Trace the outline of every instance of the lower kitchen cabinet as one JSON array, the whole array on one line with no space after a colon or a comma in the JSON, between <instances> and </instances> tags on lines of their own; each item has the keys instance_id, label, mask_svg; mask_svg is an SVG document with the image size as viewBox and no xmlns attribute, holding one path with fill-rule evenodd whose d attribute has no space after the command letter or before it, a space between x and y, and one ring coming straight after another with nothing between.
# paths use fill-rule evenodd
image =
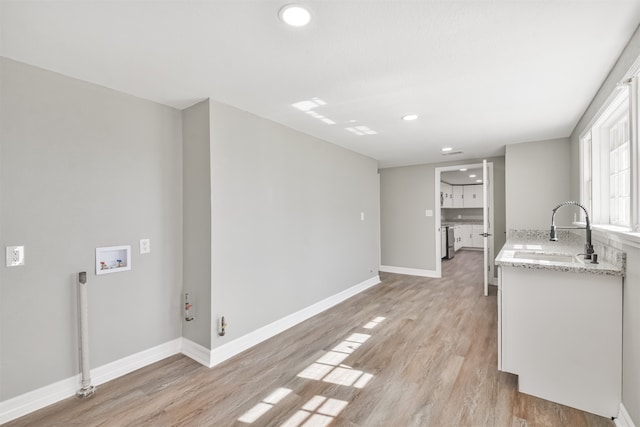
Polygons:
<instances>
[{"instance_id":1,"label":"lower kitchen cabinet","mask_svg":"<svg viewBox=\"0 0 640 427\"><path fill-rule=\"evenodd\" d=\"M457 225L453 227L454 231L454 251L458 251L463 245L463 226L461 225Z\"/></svg>"},{"instance_id":2,"label":"lower kitchen cabinet","mask_svg":"<svg viewBox=\"0 0 640 427\"><path fill-rule=\"evenodd\" d=\"M461 225L460 236L461 238L460 247L471 248L483 248L484 244L483 237L479 234L483 234L483 226L481 225L463 224L465 225Z\"/></svg>"},{"instance_id":3,"label":"lower kitchen cabinet","mask_svg":"<svg viewBox=\"0 0 640 427\"><path fill-rule=\"evenodd\" d=\"M462 225L462 246L465 247L471 247L472 245L472 234L473 230L472 229L472 225L471 225L466 224Z\"/></svg>"},{"instance_id":4,"label":"lower kitchen cabinet","mask_svg":"<svg viewBox=\"0 0 640 427\"><path fill-rule=\"evenodd\" d=\"M498 277L498 322L499 370L518 375L518 391L606 417L617 416L621 396L622 342L622 277L604 275L500 266Z\"/></svg>"},{"instance_id":5,"label":"lower kitchen cabinet","mask_svg":"<svg viewBox=\"0 0 640 427\"><path fill-rule=\"evenodd\" d=\"M483 248L484 246L484 238L482 235L484 232L484 226L480 225L473 225L472 228L472 241L471 246L475 248Z\"/></svg>"}]
</instances>

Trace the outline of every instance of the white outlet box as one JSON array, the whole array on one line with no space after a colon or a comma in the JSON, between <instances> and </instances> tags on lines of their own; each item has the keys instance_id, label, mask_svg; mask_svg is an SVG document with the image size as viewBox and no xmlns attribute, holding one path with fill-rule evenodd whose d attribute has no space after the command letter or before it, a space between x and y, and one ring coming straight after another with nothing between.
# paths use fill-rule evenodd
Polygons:
<instances>
[{"instance_id":1,"label":"white outlet box","mask_svg":"<svg viewBox=\"0 0 640 427\"><path fill-rule=\"evenodd\" d=\"M25 259L24 254L24 246L6 246L6 266L9 267L25 265L24 264Z\"/></svg>"},{"instance_id":2,"label":"white outlet box","mask_svg":"<svg viewBox=\"0 0 640 427\"><path fill-rule=\"evenodd\" d=\"M145 254L150 253L151 249L150 248L150 239L141 239L139 243L140 243L140 254Z\"/></svg>"}]
</instances>

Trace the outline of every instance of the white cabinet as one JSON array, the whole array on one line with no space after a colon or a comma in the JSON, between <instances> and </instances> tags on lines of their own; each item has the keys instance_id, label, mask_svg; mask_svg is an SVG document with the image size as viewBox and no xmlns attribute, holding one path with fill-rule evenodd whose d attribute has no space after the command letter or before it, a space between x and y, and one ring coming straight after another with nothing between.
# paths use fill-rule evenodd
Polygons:
<instances>
[{"instance_id":1,"label":"white cabinet","mask_svg":"<svg viewBox=\"0 0 640 427\"><path fill-rule=\"evenodd\" d=\"M454 231L454 251L458 251L463 245L463 229L461 225L457 225L453 227Z\"/></svg>"},{"instance_id":2,"label":"white cabinet","mask_svg":"<svg viewBox=\"0 0 640 427\"><path fill-rule=\"evenodd\" d=\"M498 274L498 316L499 370L518 374L518 391L606 417L617 416L621 395L622 327L622 278L617 276L500 266Z\"/></svg>"},{"instance_id":3,"label":"white cabinet","mask_svg":"<svg viewBox=\"0 0 640 427\"><path fill-rule=\"evenodd\" d=\"M452 203L452 207L456 208L460 208L464 207L463 194L464 193L463 186L452 186L452 195L453 199Z\"/></svg>"},{"instance_id":4,"label":"white cabinet","mask_svg":"<svg viewBox=\"0 0 640 427\"><path fill-rule=\"evenodd\" d=\"M473 226L471 225L466 224L462 225L462 246L465 247L472 247L472 230Z\"/></svg>"},{"instance_id":5,"label":"white cabinet","mask_svg":"<svg viewBox=\"0 0 640 427\"><path fill-rule=\"evenodd\" d=\"M484 239L482 235L484 232L484 227L481 225L473 225L472 228L472 241L471 246L475 248L483 248L484 246Z\"/></svg>"},{"instance_id":6,"label":"white cabinet","mask_svg":"<svg viewBox=\"0 0 640 427\"><path fill-rule=\"evenodd\" d=\"M464 185L463 188L463 206L467 208L482 207L483 205L483 185Z\"/></svg>"},{"instance_id":7,"label":"white cabinet","mask_svg":"<svg viewBox=\"0 0 640 427\"><path fill-rule=\"evenodd\" d=\"M453 186L447 183L441 182L440 189L441 187L441 207L448 208L453 207Z\"/></svg>"},{"instance_id":8,"label":"white cabinet","mask_svg":"<svg viewBox=\"0 0 640 427\"><path fill-rule=\"evenodd\" d=\"M478 225L464 224L462 227L462 246L470 248L483 248L484 244L483 238L481 235L483 232L483 225Z\"/></svg>"},{"instance_id":9,"label":"white cabinet","mask_svg":"<svg viewBox=\"0 0 640 427\"><path fill-rule=\"evenodd\" d=\"M451 185L441 182L441 191L442 195L441 202L441 206L447 208L481 208L483 204L483 200L482 185Z\"/></svg>"}]
</instances>

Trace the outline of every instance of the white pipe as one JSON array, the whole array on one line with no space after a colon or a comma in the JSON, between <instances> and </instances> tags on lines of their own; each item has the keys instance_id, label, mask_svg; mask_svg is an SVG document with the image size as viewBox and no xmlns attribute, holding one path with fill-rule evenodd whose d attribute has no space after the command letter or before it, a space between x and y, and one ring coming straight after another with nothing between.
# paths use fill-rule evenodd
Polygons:
<instances>
[{"instance_id":1,"label":"white pipe","mask_svg":"<svg viewBox=\"0 0 640 427\"><path fill-rule=\"evenodd\" d=\"M75 395L82 398L90 397L95 391L95 387L91 385L90 371L89 348L88 308L88 303L86 277L86 272L80 272L78 276L78 300L79 322L79 347L81 375L81 388Z\"/></svg>"}]
</instances>

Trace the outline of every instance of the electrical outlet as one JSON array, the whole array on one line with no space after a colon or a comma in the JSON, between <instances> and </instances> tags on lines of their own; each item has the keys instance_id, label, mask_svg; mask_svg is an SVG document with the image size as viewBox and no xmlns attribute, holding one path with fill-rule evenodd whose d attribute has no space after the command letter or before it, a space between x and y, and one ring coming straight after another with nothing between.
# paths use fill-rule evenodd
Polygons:
<instances>
[{"instance_id":1,"label":"electrical outlet","mask_svg":"<svg viewBox=\"0 0 640 427\"><path fill-rule=\"evenodd\" d=\"M143 254L150 253L151 249L150 248L150 239L141 239L139 243L140 245L140 254Z\"/></svg>"},{"instance_id":2,"label":"electrical outlet","mask_svg":"<svg viewBox=\"0 0 640 427\"><path fill-rule=\"evenodd\" d=\"M24 246L6 246L6 266L8 267L19 266L24 265Z\"/></svg>"}]
</instances>

